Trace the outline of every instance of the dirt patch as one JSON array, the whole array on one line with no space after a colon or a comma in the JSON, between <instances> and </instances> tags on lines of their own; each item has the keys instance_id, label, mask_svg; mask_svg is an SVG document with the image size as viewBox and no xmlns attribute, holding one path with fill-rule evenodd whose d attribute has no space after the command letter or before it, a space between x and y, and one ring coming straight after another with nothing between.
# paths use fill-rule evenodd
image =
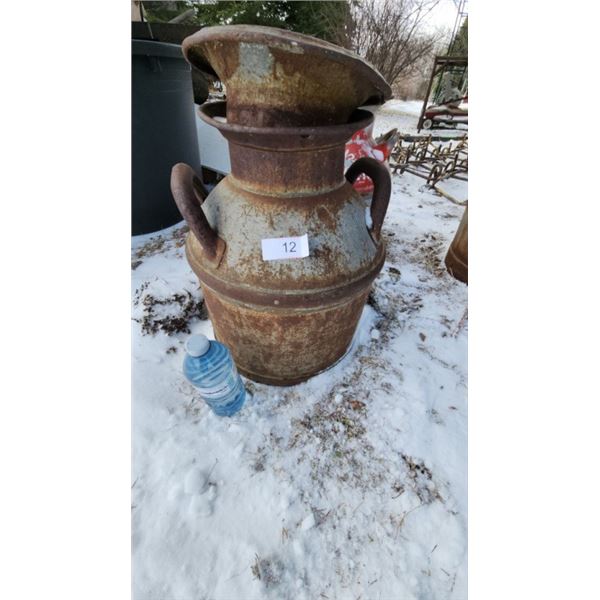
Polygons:
<instances>
[{"instance_id":1,"label":"dirt patch","mask_svg":"<svg viewBox=\"0 0 600 600\"><path fill-rule=\"evenodd\" d=\"M446 242L437 235L430 233L426 233L417 242L413 242L412 246L417 256L417 261L432 274L436 277L442 277L446 275L446 269L443 262L443 255L445 248Z\"/></svg>"},{"instance_id":2,"label":"dirt patch","mask_svg":"<svg viewBox=\"0 0 600 600\"><path fill-rule=\"evenodd\" d=\"M426 466L422 460L416 459L407 455L403 454L401 456L407 471L408 480L413 491L417 496L422 504L430 504L435 501L444 502L433 479L431 470Z\"/></svg>"},{"instance_id":3,"label":"dirt patch","mask_svg":"<svg viewBox=\"0 0 600 600\"><path fill-rule=\"evenodd\" d=\"M186 224L177 228L168 235L159 234L159 235L150 239L142 246L135 251L132 257L132 270L138 267L142 259L158 254L162 254L169 250L182 247L185 243L186 237L189 230Z\"/></svg>"},{"instance_id":4,"label":"dirt patch","mask_svg":"<svg viewBox=\"0 0 600 600\"><path fill-rule=\"evenodd\" d=\"M145 289L144 284L136 294L134 301L135 306L141 305L143 309L142 317L134 320L142 325L142 335L155 335L160 331L169 335L180 333L190 333L190 322L197 320L207 320L208 316L203 300L193 296L189 291L174 294L165 298L159 298L149 293L142 295Z\"/></svg>"},{"instance_id":5,"label":"dirt patch","mask_svg":"<svg viewBox=\"0 0 600 600\"><path fill-rule=\"evenodd\" d=\"M310 467L310 476L316 487L322 486L329 480L334 479L343 484L364 489L370 489L374 486L379 485L386 476L385 471L368 438L366 424L368 392L357 382L370 371L371 365L359 359L367 357L358 357L359 368L347 381L337 386L328 394L315 404L300 418L292 419L292 432L288 441L287 451L295 450L299 452L298 461L302 462L308 459ZM317 445L318 451L309 458L303 449Z\"/></svg>"},{"instance_id":6,"label":"dirt patch","mask_svg":"<svg viewBox=\"0 0 600 600\"><path fill-rule=\"evenodd\" d=\"M257 555L255 555L255 561L251 566L251 570L254 578L259 580L267 587L272 587L277 585L280 583L285 571L285 565L278 557L269 557L261 558Z\"/></svg>"}]
</instances>

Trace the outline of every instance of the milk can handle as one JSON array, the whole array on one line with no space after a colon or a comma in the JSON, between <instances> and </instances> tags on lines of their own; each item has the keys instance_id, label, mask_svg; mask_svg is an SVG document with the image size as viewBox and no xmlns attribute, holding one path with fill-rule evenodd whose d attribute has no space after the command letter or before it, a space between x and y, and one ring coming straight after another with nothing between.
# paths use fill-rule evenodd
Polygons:
<instances>
[{"instance_id":1,"label":"milk can handle","mask_svg":"<svg viewBox=\"0 0 600 600\"><path fill-rule=\"evenodd\" d=\"M219 263L225 249L225 243L211 227L200 205L208 194L201 181L196 175L193 169L184 163L178 163L172 168L171 177L171 190L179 211L186 221L191 231L197 239L209 260Z\"/></svg>"},{"instance_id":2,"label":"milk can handle","mask_svg":"<svg viewBox=\"0 0 600 600\"><path fill-rule=\"evenodd\" d=\"M371 233L376 240L379 240L381 230L388 206L391 192L391 177L387 166L371 157L364 157L359 159L350 166L345 175L347 180L351 185L355 181L360 174L365 174L373 181L374 189L371 207L371 216L372 222Z\"/></svg>"}]
</instances>

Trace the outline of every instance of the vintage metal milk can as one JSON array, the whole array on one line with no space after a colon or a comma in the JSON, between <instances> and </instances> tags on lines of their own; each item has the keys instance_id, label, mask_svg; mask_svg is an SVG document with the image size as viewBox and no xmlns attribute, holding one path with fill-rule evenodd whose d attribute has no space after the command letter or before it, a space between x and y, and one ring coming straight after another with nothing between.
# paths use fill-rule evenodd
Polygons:
<instances>
[{"instance_id":1,"label":"vintage metal milk can","mask_svg":"<svg viewBox=\"0 0 600 600\"><path fill-rule=\"evenodd\" d=\"M205 103L200 110L201 118L218 129L230 143L231 173L206 196L192 169L181 162L173 168L171 186L174 197L191 230L186 243L187 259L199 279L217 339L230 348L240 372L255 381L278 385L299 383L332 365L344 354L350 344L373 281L383 266L386 251L380 232L389 201L391 186L388 168L370 157L355 162L344 175L344 146L354 132L370 125L374 116L356 108L361 105L381 103L392 94L388 84L371 66L350 52L312 37L272 28L248 26L225 26L203 29L182 42L186 59L201 70L216 73L226 86L227 102ZM373 203L367 216L363 201L350 185L363 172L374 181Z\"/></svg>"}]
</instances>

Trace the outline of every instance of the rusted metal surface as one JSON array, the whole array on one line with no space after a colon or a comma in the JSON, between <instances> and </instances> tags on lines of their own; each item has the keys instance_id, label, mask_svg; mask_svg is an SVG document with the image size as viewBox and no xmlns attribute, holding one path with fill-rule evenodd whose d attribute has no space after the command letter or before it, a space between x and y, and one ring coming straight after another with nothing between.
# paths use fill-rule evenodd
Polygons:
<instances>
[{"instance_id":1,"label":"rusted metal surface","mask_svg":"<svg viewBox=\"0 0 600 600\"><path fill-rule=\"evenodd\" d=\"M193 172L184 165L176 165L172 174L172 192L191 229L186 244L187 259L200 280L216 338L229 347L240 372L254 380L275 385L290 385L307 379L336 362L348 348L373 281L385 261L385 248L380 232L389 199L391 183L388 169L373 159L360 159L344 174L344 145L354 132L372 123L372 114L351 107L342 123L332 124L329 109L316 113L319 103L295 104L296 121L309 124L291 127L283 99L304 85L308 56L321 56L322 62L331 61L332 50L321 48L315 55L311 43L306 46L313 54L289 50L290 34L272 33L261 27L249 37L242 34L250 28L234 28L239 34L234 45L242 70L234 69L238 79L229 74L228 99L236 85L254 86L256 94L263 93L249 70L247 52L265 54L246 47L262 43L276 59L280 90L270 108L266 94L257 105L262 116L257 119L222 102L202 105L199 116L220 131L229 143L232 173L220 182L202 203L202 190L195 190ZM309 235L309 256L297 259L263 260L260 240L296 236ZM219 34L205 34L212 45L200 45L217 69L230 68L230 33L219 42ZM367 173L375 183L371 213L372 227L367 226L364 202L350 184L360 173ZM297 53L303 59L292 69L279 53ZM379 74L373 74L358 86L372 93ZM199 49L198 34L186 46ZM188 60L199 60L198 55L188 49ZM225 48L223 58L209 48ZM247 89L232 97L239 102ZM332 106L338 100L330 89Z\"/></svg>"},{"instance_id":2,"label":"rusted metal surface","mask_svg":"<svg viewBox=\"0 0 600 600\"><path fill-rule=\"evenodd\" d=\"M410 142L401 137L391 153L390 164L393 173L402 173L407 172L425 179L428 186L433 188L442 180L452 178L467 180L468 176L468 140L467 136L460 138L455 144L452 140L446 146L442 143L434 144L430 136L425 136Z\"/></svg>"},{"instance_id":3,"label":"rusted metal surface","mask_svg":"<svg viewBox=\"0 0 600 600\"><path fill-rule=\"evenodd\" d=\"M204 201L208 194L202 183L191 168L183 163L179 163L172 168L172 190L177 205L181 213L194 235L201 242L208 260L218 265L225 250L225 243L209 225L203 211L198 209L198 205Z\"/></svg>"},{"instance_id":4,"label":"rusted metal surface","mask_svg":"<svg viewBox=\"0 0 600 600\"><path fill-rule=\"evenodd\" d=\"M362 105L382 103L391 97L391 88L379 73L365 61L349 51L319 39L285 30L267 27L237 25L205 28L185 39L182 45L185 57L194 66L203 71L216 76L225 84L227 91L227 117L229 122L252 126L304 126L345 123L355 108Z\"/></svg>"},{"instance_id":5,"label":"rusted metal surface","mask_svg":"<svg viewBox=\"0 0 600 600\"><path fill-rule=\"evenodd\" d=\"M207 307L213 323L216 338L227 344L241 373L252 380L273 385L292 385L303 381L326 369L343 356L350 344L368 294L368 288L338 304L323 303L313 309L260 309L253 304L235 302L216 292L203 283L202 287Z\"/></svg>"},{"instance_id":6,"label":"rusted metal surface","mask_svg":"<svg viewBox=\"0 0 600 600\"><path fill-rule=\"evenodd\" d=\"M460 281L468 284L468 206L464 213L454 238L448 250L445 260L446 267L451 275Z\"/></svg>"},{"instance_id":7,"label":"rusted metal surface","mask_svg":"<svg viewBox=\"0 0 600 600\"><path fill-rule=\"evenodd\" d=\"M190 265L200 279L217 338L229 347L241 372L258 381L288 385L305 379L326 368L344 354L350 342L372 282L383 266L386 251L379 235L389 198L390 186L389 174L384 166L372 159L357 161L348 175L349 179L361 172L367 172L375 181L375 192L371 210L373 228L366 227L364 203L345 178L343 171L344 145L350 129L373 119L369 113L356 111L354 124L316 128L287 128L283 151L274 147L275 133L266 127L242 133L243 127L214 121L214 125L229 139L233 172L218 184L205 201L194 208L203 216L188 218L189 224L205 220L227 247L218 265L213 258L214 238L205 235L204 229L187 237L186 252ZM305 234L309 236L310 256L304 259L263 261L261 251L261 239ZM184 205L193 194L190 172L178 164L173 171L172 189L179 205ZM306 177L318 169L318 162L306 169L306 155L331 153L338 166ZM290 178L266 177L279 163L282 153L286 156L285 167ZM252 164L256 165L256 151L265 164L257 165L255 172L264 174L261 193L256 192L258 184L252 178Z\"/></svg>"},{"instance_id":8,"label":"rusted metal surface","mask_svg":"<svg viewBox=\"0 0 600 600\"><path fill-rule=\"evenodd\" d=\"M225 122L226 102L215 102L201 106L198 114L206 122L220 131L228 141L231 163L231 175L247 191L272 196L276 204L283 195L308 195L338 188L343 182L344 152L340 156L339 148L356 130L372 122L374 117L367 111L355 110L344 125L309 127L251 127Z\"/></svg>"},{"instance_id":9,"label":"rusted metal surface","mask_svg":"<svg viewBox=\"0 0 600 600\"><path fill-rule=\"evenodd\" d=\"M372 219L371 234L374 240L379 242L381 230L388 206L391 192L391 179L386 166L375 159L368 157L364 157L353 163L346 173L346 178L352 185L358 177L363 174L367 176L373 181L374 189L370 210Z\"/></svg>"}]
</instances>

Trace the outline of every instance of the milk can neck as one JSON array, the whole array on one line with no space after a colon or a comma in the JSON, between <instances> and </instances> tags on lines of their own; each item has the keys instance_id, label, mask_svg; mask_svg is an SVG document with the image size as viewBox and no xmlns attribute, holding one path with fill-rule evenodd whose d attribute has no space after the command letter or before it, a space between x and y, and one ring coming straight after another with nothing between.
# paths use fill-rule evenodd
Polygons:
<instances>
[{"instance_id":1,"label":"milk can neck","mask_svg":"<svg viewBox=\"0 0 600 600\"><path fill-rule=\"evenodd\" d=\"M274 149L260 148L230 142L231 174L237 183L246 190L258 194L287 196L321 194L338 188L344 184L344 143L331 147L318 147L282 151Z\"/></svg>"},{"instance_id":2,"label":"milk can neck","mask_svg":"<svg viewBox=\"0 0 600 600\"><path fill-rule=\"evenodd\" d=\"M355 132L373 123L373 114L363 110L356 110L346 124L303 127L260 127L228 122L225 116L227 107L225 102L204 104L199 110L200 117L210 125L218 129L228 141L231 164L231 175L238 185L251 192L259 194L289 196L325 194L344 185L344 169L345 145Z\"/></svg>"}]
</instances>

